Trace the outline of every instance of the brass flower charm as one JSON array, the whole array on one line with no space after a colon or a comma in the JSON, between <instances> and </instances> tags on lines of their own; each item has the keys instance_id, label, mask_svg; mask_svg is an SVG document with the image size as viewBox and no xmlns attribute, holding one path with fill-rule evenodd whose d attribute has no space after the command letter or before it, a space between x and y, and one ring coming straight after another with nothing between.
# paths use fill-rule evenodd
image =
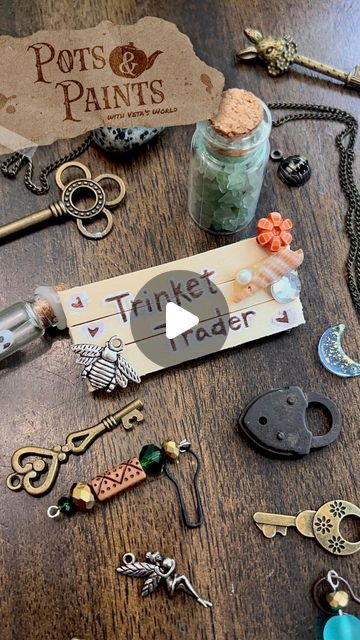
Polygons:
<instances>
[{"instance_id":1,"label":"brass flower charm","mask_svg":"<svg viewBox=\"0 0 360 640\"><path fill-rule=\"evenodd\" d=\"M341 518L345 515L346 511L346 508L341 501L335 501L330 504L329 509L330 513L335 517L337 518Z\"/></svg>"},{"instance_id":2,"label":"brass flower charm","mask_svg":"<svg viewBox=\"0 0 360 640\"><path fill-rule=\"evenodd\" d=\"M340 536L331 536L333 537L328 540L328 544L330 549L333 553L336 553L341 554L341 553L345 548L345 543L344 539Z\"/></svg>"},{"instance_id":3,"label":"brass flower charm","mask_svg":"<svg viewBox=\"0 0 360 640\"><path fill-rule=\"evenodd\" d=\"M317 518L314 525L317 531L322 534L330 533L331 530L333 526L330 519L324 516Z\"/></svg>"}]
</instances>

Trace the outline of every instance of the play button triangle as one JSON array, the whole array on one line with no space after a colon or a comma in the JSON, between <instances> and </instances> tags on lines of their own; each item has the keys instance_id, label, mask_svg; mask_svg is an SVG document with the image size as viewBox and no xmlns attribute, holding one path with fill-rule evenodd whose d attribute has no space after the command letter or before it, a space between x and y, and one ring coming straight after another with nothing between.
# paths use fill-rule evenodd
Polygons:
<instances>
[{"instance_id":1,"label":"play button triangle","mask_svg":"<svg viewBox=\"0 0 360 640\"><path fill-rule=\"evenodd\" d=\"M199 323L199 317L172 302L166 303L166 337L169 339L173 339L195 326Z\"/></svg>"}]
</instances>

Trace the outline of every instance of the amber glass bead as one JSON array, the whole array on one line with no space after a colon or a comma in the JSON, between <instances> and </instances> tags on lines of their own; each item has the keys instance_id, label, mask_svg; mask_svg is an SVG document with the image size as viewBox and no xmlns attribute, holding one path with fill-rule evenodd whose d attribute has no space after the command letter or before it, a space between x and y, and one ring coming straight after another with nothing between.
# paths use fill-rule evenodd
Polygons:
<instances>
[{"instance_id":1,"label":"amber glass bead","mask_svg":"<svg viewBox=\"0 0 360 640\"><path fill-rule=\"evenodd\" d=\"M91 488L89 485L83 482L79 482L72 485L70 493L72 502L78 510L86 511L92 509L95 505L95 497Z\"/></svg>"},{"instance_id":2,"label":"amber glass bead","mask_svg":"<svg viewBox=\"0 0 360 640\"><path fill-rule=\"evenodd\" d=\"M347 607L349 602L349 596L347 592L343 591L335 591L327 594L326 598L328 603L332 610L337 611Z\"/></svg>"},{"instance_id":3,"label":"amber glass bead","mask_svg":"<svg viewBox=\"0 0 360 640\"><path fill-rule=\"evenodd\" d=\"M142 467L146 473L155 475L161 473L164 465L165 458L165 454L163 449L153 444L148 444L143 447L140 453L139 458L140 463Z\"/></svg>"},{"instance_id":4,"label":"amber glass bead","mask_svg":"<svg viewBox=\"0 0 360 640\"><path fill-rule=\"evenodd\" d=\"M176 460L179 458L180 452L178 446L175 441L171 440L168 440L163 442L162 447L166 456L172 460Z\"/></svg>"},{"instance_id":5,"label":"amber glass bead","mask_svg":"<svg viewBox=\"0 0 360 640\"><path fill-rule=\"evenodd\" d=\"M75 513L76 509L74 504L73 503L71 498L67 497L63 497L58 500L57 506L60 512L69 516L71 516Z\"/></svg>"}]
</instances>

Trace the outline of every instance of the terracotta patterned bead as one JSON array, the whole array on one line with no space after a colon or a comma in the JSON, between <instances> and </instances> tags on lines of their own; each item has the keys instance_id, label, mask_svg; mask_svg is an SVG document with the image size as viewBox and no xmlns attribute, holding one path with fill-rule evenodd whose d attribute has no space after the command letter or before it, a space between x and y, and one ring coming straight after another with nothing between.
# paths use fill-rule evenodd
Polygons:
<instances>
[{"instance_id":1,"label":"terracotta patterned bead","mask_svg":"<svg viewBox=\"0 0 360 640\"><path fill-rule=\"evenodd\" d=\"M96 476L90 483L91 486L96 496L99 501L104 501L137 485L144 481L146 478L146 474L142 468L138 458L134 457L121 463L112 469L101 475Z\"/></svg>"}]
</instances>

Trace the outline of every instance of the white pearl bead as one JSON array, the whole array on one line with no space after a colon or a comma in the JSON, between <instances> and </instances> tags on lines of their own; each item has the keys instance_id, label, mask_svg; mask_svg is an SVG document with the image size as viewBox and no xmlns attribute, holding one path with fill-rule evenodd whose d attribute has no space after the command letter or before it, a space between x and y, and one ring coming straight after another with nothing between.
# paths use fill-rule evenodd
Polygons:
<instances>
[{"instance_id":1,"label":"white pearl bead","mask_svg":"<svg viewBox=\"0 0 360 640\"><path fill-rule=\"evenodd\" d=\"M244 285L250 283L252 279L252 273L250 269L243 269L236 275L236 279L238 283Z\"/></svg>"}]
</instances>

